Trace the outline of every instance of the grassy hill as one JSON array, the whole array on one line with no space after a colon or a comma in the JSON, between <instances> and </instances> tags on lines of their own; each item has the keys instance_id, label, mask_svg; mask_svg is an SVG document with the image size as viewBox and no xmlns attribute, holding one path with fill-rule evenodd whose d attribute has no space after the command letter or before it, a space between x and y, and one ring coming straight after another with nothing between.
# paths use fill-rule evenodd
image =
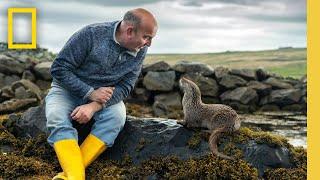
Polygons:
<instances>
[{"instance_id":1,"label":"grassy hill","mask_svg":"<svg viewBox=\"0 0 320 180\"><path fill-rule=\"evenodd\" d=\"M186 60L184 61L202 62L211 65L212 67L223 66L231 68L247 68L252 69L259 68L263 68L271 72L279 74L284 76L288 76L292 77L299 78L307 72L306 66L307 60L307 48L286 48L284 49L269 50L259 51L229 51L218 53L191 54L150 54L146 56L145 64L149 64L158 61L164 61L172 65L179 61Z\"/></svg>"}]
</instances>

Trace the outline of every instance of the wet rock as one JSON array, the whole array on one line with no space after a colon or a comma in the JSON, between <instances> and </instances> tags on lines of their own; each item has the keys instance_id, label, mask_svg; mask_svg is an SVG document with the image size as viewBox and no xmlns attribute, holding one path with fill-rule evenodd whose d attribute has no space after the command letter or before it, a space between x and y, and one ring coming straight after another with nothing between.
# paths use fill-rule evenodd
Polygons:
<instances>
[{"instance_id":1,"label":"wet rock","mask_svg":"<svg viewBox=\"0 0 320 180\"><path fill-rule=\"evenodd\" d=\"M147 102L149 100L151 93L147 90L144 88L135 88L133 94L134 99L131 99L139 102L141 101L142 102Z\"/></svg>"},{"instance_id":2,"label":"wet rock","mask_svg":"<svg viewBox=\"0 0 320 180\"><path fill-rule=\"evenodd\" d=\"M290 104L292 105L287 105L283 107L282 106L282 110L287 111L296 111L300 112L304 110L305 108L303 104Z\"/></svg>"},{"instance_id":3,"label":"wet rock","mask_svg":"<svg viewBox=\"0 0 320 180\"><path fill-rule=\"evenodd\" d=\"M255 90L252 89L247 87L241 87L225 92L219 96L223 102L234 101L240 102L243 104L255 104L258 100L258 96Z\"/></svg>"},{"instance_id":4,"label":"wet rock","mask_svg":"<svg viewBox=\"0 0 320 180\"><path fill-rule=\"evenodd\" d=\"M231 74L242 77L243 79L248 80L257 80L257 78L256 71L252 69L233 69L230 71L230 75Z\"/></svg>"},{"instance_id":5,"label":"wet rock","mask_svg":"<svg viewBox=\"0 0 320 180\"><path fill-rule=\"evenodd\" d=\"M197 62L191 62L181 61L177 63L171 68L178 72L183 73L198 73L203 75L204 76L209 76L214 74L214 71L212 67L206 64Z\"/></svg>"},{"instance_id":6,"label":"wet rock","mask_svg":"<svg viewBox=\"0 0 320 180\"><path fill-rule=\"evenodd\" d=\"M45 80L52 80L51 73L50 75L50 70L52 63L53 62L42 62L38 64L34 67L34 70L36 74L36 75Z\"/></svg>"},{"instance_id":7,"label":"wet rock","mask_svg":"<svg viewBox=\"0 0 320 180\"><path fill-rule=\"evenodd\" d=\"M273 89L289 89L294 87L291 84L287 83L275 78L271 77L269 78L268 79L264 81L264 83L269 84L271 85Z\"/></svg>"},{"instance_id":8,"label":"wet rock","mask_svg":"<svg viewBox=\"0 0 320 180\"><path fill-rule=\"evenodd\" d=\"M145 65L142 70L143 75L144 74L148 72L149 71L159 72L164 71L169 71L170 69L170 65L167 63L163 61L158 61L160 62L156 62L152 64Z\"/></svg>"},{"instance_id":9,"label":"wet rock","mask_svg":"<svg viewBox=\"0 0 320 180\"><path fill-rule=\"evenodd\" d=\"M214 69L215 77L219 80L224 76L228 75L229 73L229 69L225 67L220 66Z\"/></svg>"},{"instance_id":10,"label":"wet rock","mask_svg":"<svg viewBox=\"0 0 320 180\"><path fill-rule=\"evenodd\" d=\"M173 88L175 81L175 73L174 71L162 72L155 72L149 71L144 78L143 83L144 86L149 90L167 91L171 91Z\"/></svg>"},{"instance_id":11,"label":"wet rock","mask_svg":"<svg viewBox=\"0 0 320 180\"><path fill-rule=\"evenodd\" d=\"M12 99L5 101L0 104L0 114L9 113L15 112L19 110L26 109L37 104L37 99L35 98L30 98L26 99Z\"/></svg>"},{"instance_id":12,"label":"wet rock","mask_svg":"<svg viewBox=\"0 0 320 180\"><path fill-rule=\"evenodd\" d=\"M265 170L271 168L292 168L293 166L290 162L289 155L289 151L287 148L283 147L271 147L265 144L258 144L254 141L249 141L243 148L244 155L244 159L248 162L250 162L253 166L257 168L260 176L263 176Z\"/></svg>"},{"instance_id":13,"label":"wet rock","mask_svg":"<svg viewBox=\"0 0 320 180\"><path fill-rule=\"evenodd\" d=\"M205 77L199 74L186 74L185 77L192 80L193 82L197 84L200 89L201 93L201 95L207 96L211 96L214 97L218 96L219 88L218 84L217 83L214 79L207 77Z\"/></svg>"},{"instance_id":14,"label":"wet rock","mask_svg":"<svg viewBox=\"0 0 320 180\"><path fill-rule=\"evenodd\" d=\"M219 84L228 89L232 89L237 87L246 85L247 82L243 79L240 77L233 75L227 75L223 76L219 82Z\"/></svg>"},{"instance_id":15,"label":"wet rock","mask_svg":"<svg viewBox=\"0 0 320 180\"><path fill-rule=\"evenodd\" d=\"M230 106L235 110L238 112L245 113L250 113L256 111L257 108L256 105L246 105L239 102L233 101L234 102L227 101L229 102L224 102L224 104L226 104Z\"/></svg>"}]
</instances>

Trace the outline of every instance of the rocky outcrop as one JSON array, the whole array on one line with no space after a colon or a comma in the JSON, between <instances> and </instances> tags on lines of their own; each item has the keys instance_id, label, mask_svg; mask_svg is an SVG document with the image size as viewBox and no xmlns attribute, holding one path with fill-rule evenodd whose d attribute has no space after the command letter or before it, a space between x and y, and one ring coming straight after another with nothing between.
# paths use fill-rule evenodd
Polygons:
<instances>
[{"instance_id":1,"label":"rocky outcrop","mask_svg":"<svg viewBox=\"0 0 320 180\"><path fill-rule=\"evenodd\" d=\"M210 150L207 141L208 133L184 128L173 119L149 118L139 118L131 116L127 116L127 120L124 128L117 138L113 147L108 149L104 155L109 159L121 161L129 156L134 164L139 164L154 157L162 157L175 156L182 160L187 160L191 158L198 158L210 154ZM263 176L265 171L269 169L280 168L291 168L295 166L294 162L290 158L290 148L292 148L284 139L280 140L265 134L260 135L250 130L245 128L231 135L226 135L220 140L219 147L220 151L225 151L229 154L232 152L226 150L231 148L233 152L238 152L230 155L237 157L236 161L242 159L257 169L260 176ZM5 127L10 130L17 137L25 137L34 138L43 133L47 133L45 125L46 120L44 114L44 106L32 107L21 116L12 114L4 124ZM74 125L78 130L80 143L90 131L94 120L92 120L86 125L75 124ZM235 155L238 153L240 156Z\"/></svg>"}]
</instances>

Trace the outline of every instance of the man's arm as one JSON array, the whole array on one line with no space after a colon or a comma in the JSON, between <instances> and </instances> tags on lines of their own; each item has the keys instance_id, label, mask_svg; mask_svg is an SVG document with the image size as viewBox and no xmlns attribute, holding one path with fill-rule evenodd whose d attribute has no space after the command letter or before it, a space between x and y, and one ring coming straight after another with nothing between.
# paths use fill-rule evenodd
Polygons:
<instances>
[{"instance_id":1,"label":"man's arm","mask_svg":"<svg viewBox=\"0 0 320 180\"><path fill-rule=\"evenodd\" d=\"M77 96L85 99L91 94L94 89L90 86L79 79L74 73L74 72L84 61L91 50L92 44L92 34L89 28L85 27L74 34L71 37L67 42L63 48L59 53L53 63L51 67L51 74L54 79L58 80L59 83L73 94Z\"/></svg>"},{"instance_id":2,"label":"man's arm","mask_svg":"<svg viewBox=\"0 0 320 180\"><path fill-rule=\"evenodd\" d=\"M114 88L113 93L111 99L108 100L105 104L106 107L116 104L126 98L130 93L133 89L136 82L140 74L142 66L142 63L144 59L147 52L147 46L144 50L139 57L138 57L141 63L133 69L134 70L130 72L124 76L120 82L115 85L115 90Z\"/></svg>"}]
</instances>

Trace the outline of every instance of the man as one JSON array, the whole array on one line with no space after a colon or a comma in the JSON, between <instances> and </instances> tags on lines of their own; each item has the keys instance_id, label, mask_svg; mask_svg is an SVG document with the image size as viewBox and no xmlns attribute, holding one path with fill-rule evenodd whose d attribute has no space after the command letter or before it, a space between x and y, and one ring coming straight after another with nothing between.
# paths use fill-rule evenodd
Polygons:
<instances>
[{"instance_id":1,"label":"man","mask_svg":"<svg viewBox=\"0 0 320 180\"><path fill-rule=\"evenodd\" d=\"M52 86L46 98L46 108L47 128L49 132L48 143L54 148L63 171L52 179L85 179L85 168L92 162L108 147L112 146L117 136L125 124L126 116L126 112L124 104L122 100L128 96L134 85L140 73L143 60L147 52L147 48L151 45L152 38L156 35L157 29L157 23L155 17L145 9L139 8L127 12L122 21L108 22L89 25L76 32L67 42L54 61L51 68L51 74L53 78ZM92 117L95 121L90 133L79 147L77 130L72 127L72 121L76 121L81 124L87 123Z\"/></svg>"}]
</instances>

